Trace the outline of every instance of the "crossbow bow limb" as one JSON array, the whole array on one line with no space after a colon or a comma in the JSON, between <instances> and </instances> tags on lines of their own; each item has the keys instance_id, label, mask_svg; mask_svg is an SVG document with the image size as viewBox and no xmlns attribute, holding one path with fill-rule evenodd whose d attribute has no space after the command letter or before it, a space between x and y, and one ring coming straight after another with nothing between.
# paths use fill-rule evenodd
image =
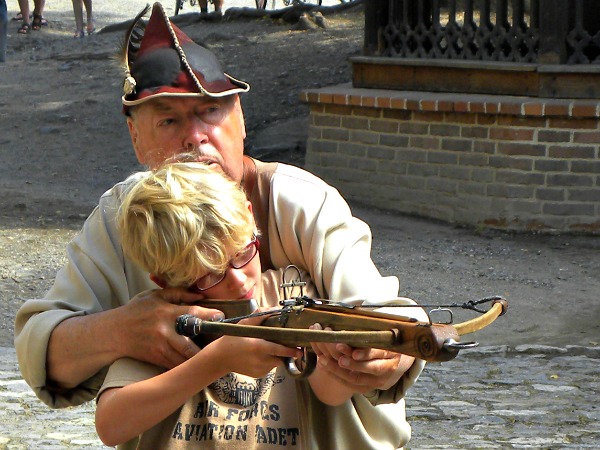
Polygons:
<instances>
[{"instance_id":1,"label":"crossbow bow limb","mask_svg":"<svg viewBox=\"0 0 600 450\"><path fill-rule=\"evenodd\" d=\"M304 348L304 357L300 367L289 357L286 361L288 371L297 378L309 377L316 365L316 356L311 348L311 342L341 343L360 348L371 347L408 355L431 362L442 362L454 359L460 350L476 346L476 342L460 342L460 336L475 332L489 325L507 310L508 302L500 297L489 297L478 301L461 304L442 305L443 310L456 307L478 311L482 316L458 324L425 322L408 317L375 311L372 307L425 307L429 305L386 304L382 305L356 306L301 296L280 302L281 308L277 310L253 313L257 306L254 301L224 300L219 301L207 300L199 305L224 310L227 319L219 321L205 321L192 315L184 315L177 318L176 327L177 333L193 338L201 347L222 335L259 338L292 347ZM259 316L267 317L259 326L237 324L240 319ZM311 330L307 328L316 323L331 330ZM480 309L477 305L491 301L492 305L487 311ZM441 306L435 305L438 311Z\"/></svg>"}]
</instances>

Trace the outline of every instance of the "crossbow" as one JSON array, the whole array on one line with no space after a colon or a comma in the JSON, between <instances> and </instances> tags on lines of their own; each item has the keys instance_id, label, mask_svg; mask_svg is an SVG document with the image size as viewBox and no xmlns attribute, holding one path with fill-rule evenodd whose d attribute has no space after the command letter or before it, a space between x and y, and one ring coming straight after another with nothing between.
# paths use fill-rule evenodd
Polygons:
<instances>
[{"instance_id":1,"label":"crossbow","mask_svg":"<svg viewBox=\"0 0 600 450\"><path fill-rule=\"evenodd\" d=\"M309 376L316 366L316 356L311 347L311 342L341 343L360 348L371 347L409 355L432 363L453 360L461 349L477 346L477 342L461 342L459 337L479 330L490 324L507 310L508 302L503 298L496 296L461 304L441 305L415 305L393 304L358 306L301 296L280 301L280 310L252 313L256 308L255 300L205 300L200 306L224 310L226 318L219 321L206 321L189 314L181 316L176 320L176 329L179 334L193 338L198 345L203 346L222 335L259 338L292 347L304 348L302 362L286 358L287 369L294 377L301 378ZM390 307L436 307L436 311L458 307L483 313L479 317L457 324L432 322L430 315L428 321L420 321L413 318L375 311L371 308ZM237 324L242 318L265 316L265 320L258 326ZM312 330L307 328L316 323L331 330ZM484 311L479 305L491 302L491 307Z\"/></svg>"}]
</instances>

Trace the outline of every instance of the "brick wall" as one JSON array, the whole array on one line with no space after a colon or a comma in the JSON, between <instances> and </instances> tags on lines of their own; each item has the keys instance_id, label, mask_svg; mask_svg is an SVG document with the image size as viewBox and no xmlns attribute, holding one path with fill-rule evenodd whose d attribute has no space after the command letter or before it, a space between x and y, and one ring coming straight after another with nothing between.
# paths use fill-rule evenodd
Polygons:
<instances>
[{"instance_id":1,"label":"brick wall","mask_svg":"<svg viewBox=\"0 0 600 450\"><path fill-rule=\"evenodd\" d=\"M508 230L600 234L600 102L589 100L561 100L520 97L447 94L366 89L354 89L349 84L302 92L302 100L311 106L305 167L338 188L346 198L381 208L456 223Z\"/></svg>"}]
</instances>

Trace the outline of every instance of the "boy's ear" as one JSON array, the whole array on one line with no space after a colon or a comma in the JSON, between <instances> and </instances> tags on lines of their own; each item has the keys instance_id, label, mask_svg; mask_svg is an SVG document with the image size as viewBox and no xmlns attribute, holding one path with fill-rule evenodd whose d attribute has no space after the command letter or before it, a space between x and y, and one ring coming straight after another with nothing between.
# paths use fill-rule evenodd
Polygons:
<instances>
[{"instance_id":1,"label":"boy's ear","mask_svg":"<svg viewBox=\"0 0 600 450\"><path fill-rule=\"evenodd\" d=\"M150 274L150 279L161 288L164 289L168 287L168 285L165 280L164 280L157 276L153 274Z\"/></svg>"}]
</instances>

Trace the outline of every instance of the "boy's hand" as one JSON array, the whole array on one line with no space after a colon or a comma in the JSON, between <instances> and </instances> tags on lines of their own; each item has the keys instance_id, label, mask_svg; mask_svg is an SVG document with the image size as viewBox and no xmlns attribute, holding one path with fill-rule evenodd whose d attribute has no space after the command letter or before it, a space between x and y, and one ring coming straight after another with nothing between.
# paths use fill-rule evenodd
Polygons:
<instances>
[{"instance_id":1,"label":"boy's hand","mask_svg":"<svg viewBox=\"0 0 600 450\"><path fill-rule=\"evenodd\" d=\"M291 348L283 345L270 342L263 339L232 336L223 336L218 339L209 345L219 345L219 353L222 357L220 362L226 372L234 372L257 378L263 376L276 367L282 364L285 357L299 358L303 356L303 351L297 348ZM241 320L238 324L245 325L259 325L263 321L265 317L254 317Z\"/></svg>"}]
</instances>

